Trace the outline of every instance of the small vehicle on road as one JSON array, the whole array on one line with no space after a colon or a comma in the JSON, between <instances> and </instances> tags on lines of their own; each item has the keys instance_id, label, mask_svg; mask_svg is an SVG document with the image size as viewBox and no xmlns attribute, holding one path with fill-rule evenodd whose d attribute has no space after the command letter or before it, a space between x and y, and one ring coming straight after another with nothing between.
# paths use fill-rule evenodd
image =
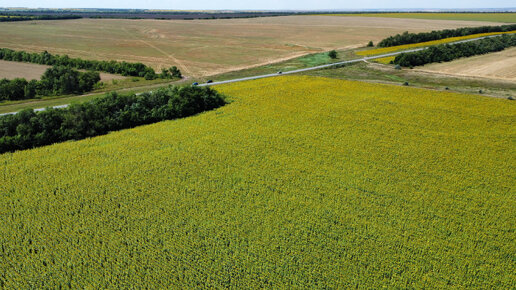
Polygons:
<instances>
[{"instance_id":1,"label":"small vehicle on road","mask_svg":"<svg viewBox=\"0 0 516 290\"><path fill-rule=\"evenodd\" d=\"M209 80L205 83L213 83L213 80Z\"/></svg>"},{"instance_id":2,"label":"small vehicle on road","mask_svg":"<svg viewBox=\"0 0 516 290\"><path fill-rule=\"evenodd\" d=\"M199 82L195 82L191 85L196 86L200 85L197 83Z\"/></svg>"},{"instance_id":3,"label":"small vehicle on road","mask_svg":"<svg viewBox=\"0 0 516 290\"><path fill-rule=\"evenodd\" d=\"M277 74L282 74L283 72L282 71L278 71Z\"/></svg>"}]
</instances>

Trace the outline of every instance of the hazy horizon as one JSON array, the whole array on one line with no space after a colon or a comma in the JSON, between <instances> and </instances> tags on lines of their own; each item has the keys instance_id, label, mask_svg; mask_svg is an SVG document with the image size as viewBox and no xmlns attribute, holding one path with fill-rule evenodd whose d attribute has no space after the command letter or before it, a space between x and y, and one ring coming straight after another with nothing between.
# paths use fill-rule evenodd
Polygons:
<instances>
[{"instance_id":1,"label":"hazy horizon","mask_svg":"<svg viewBox=\"0 0 516 290\"><path fill-rule=\"evenodd\" d=\"M36 10L94 10L120 10L165 11L163 12L172 11L216 11L255 12L492 12L499 12L516 13L516 7L504 7L494 8L490 7L476 8L388 8L383 8L375 9L371 8L355 9L277 9L179 9L157 8L130 8L108 7L33 7L11 6L0 6L0 9L15 10L33 9Z\"/></svg>"},{"instance_id":2,"label":"hazy horizon","mask_svg":"<svg viewBox=\"0 0 516 290\"><path fill-rule=\"evenodd\" d=\"M0 7L7 8L19 8L82 9L155 9L178 10L295 10L299 11L308 10L314 11L335 10L405 10L409 9L416 10L469 10L476 9L480 10L487 9L513 9L516 7L513 1L500 0L490 1L486 8L486 1L477 1L479 0L467 1L463 0L457 1L446 1L442 0L419 3L415 1L400 0L390 1L369 0L359 1L345 1L323 0L318 1L298 0L288 0L276 1L272 0L254 1L238 1L232 0L228 1L214 0L209 1L205 0L185 2L186 1L173 1L157 0L149 1L119 0L103 1L95 0L87 1L77 0L67 1L63 0L41 1L8 0L0 1Z\"/></svg>"}]
</instances>

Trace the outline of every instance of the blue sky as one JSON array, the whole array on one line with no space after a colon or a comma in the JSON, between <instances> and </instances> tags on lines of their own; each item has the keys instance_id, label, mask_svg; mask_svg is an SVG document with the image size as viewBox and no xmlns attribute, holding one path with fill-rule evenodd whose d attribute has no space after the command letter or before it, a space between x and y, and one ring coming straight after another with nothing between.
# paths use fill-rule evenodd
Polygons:
<instances>
[{"instance_id":1,"label":"blue sky","mask_svg":"<svg viewBox=\"0 0 516 290\"><path fill-rule=\"evenodd\" d=\"M516 2L513 0L460 0L456 1L450 0L431 0L421 1L399 0L384 1L378 0L355 0L351 1L345 0L243 0L197 0L193 1L177 0L105 0L35 0L0 0L0 7L63 8L132 8L155 9L254 9L281 10L315 10L338 9L384 9L407 8L464 8L501 8L516 7Z\"/></svg>"}]
</instances>

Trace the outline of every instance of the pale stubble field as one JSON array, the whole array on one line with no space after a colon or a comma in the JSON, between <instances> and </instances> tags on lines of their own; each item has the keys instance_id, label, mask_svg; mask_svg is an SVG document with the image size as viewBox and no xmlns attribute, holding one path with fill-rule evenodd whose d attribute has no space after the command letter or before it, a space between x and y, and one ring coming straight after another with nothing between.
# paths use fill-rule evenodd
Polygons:
<instances>
[{"instance_id":1,"label":"pale stubble field","mask_svg":"<svg viewBox=\"0 0 516 290\"><path fill-rule=\"evenodd\" d=\"M470 77L471 76L506 80L516 82L516 48L511 48L500 52L460 59L450 62L430 64L424 66L421 70L431 72Z\"/></svg>"}]
</instances>

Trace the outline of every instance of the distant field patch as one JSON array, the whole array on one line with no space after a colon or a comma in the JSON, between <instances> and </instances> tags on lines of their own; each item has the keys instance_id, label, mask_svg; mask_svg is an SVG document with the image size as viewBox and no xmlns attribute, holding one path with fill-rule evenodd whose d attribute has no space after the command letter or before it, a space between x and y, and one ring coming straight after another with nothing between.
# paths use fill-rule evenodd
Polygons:
<instances>
[{"instance_id":1,"label":"distant field patch","mask_svg":"<svg viewBox=\"0 0 516 290\"><path fill-rule=\"evenodd\" d=\"M511 31L507 32L497 32L476 34L465 36L457 37L453 37L437 40L425 42L395 46L378 48L374 49L357 52L357 55L367 56L385 54L393 52L411 49L416 48L429 46L449 43L458 41L472 39L487 36L497 35L504 34L512 34L516 33L516 31Z\"/></svg>"},{"instance_id":2,"label":"distant field patch","mask_svg":"<svg viewBox=\"0 0 516 290\"><path fill-rule=\"evenodd\" d=\"M6 61L0 60L0 79L5 78L9 79L20 78L24 78L28 80L37 79L39 80L43 74L50 66L36 64L16 62ZM104 73L100 73L101 81L109 81L115 79L125 79L126 77L118 75Z\"/></svg>"},{"instance_id":3,"label":"distant field patch","mask_svg":"<svg viewBox=\"0 0 516 290\"><path fill-rule=\"evenodd\" d=\"M463 76L471 76L501 79L516 81L516 48L510 48L503 51L484 55L460 59L451 62L430 64L423 66L420 70Z\"/></svg>"},{"instance_id":4,"label":"distant field patch","mask_svg":"<svg viewBox=\"0 0 516 290\"><path fill-rule=\"evenodd\" d=\"M373 13L369 14L328 14L328 16L350 16L373 17L399 18L418 19L441 20L450 20L473 21L486 21L493 22L516 23L516 13Z\"/></svg>"},{"instance_id":5,"label":"distant field patch","mask_svg":"<svg viewBox=\"0 0 516 290\"><path fill-rule=\"evenodd\" d=\"M212 20L135 20L113 19L87 19L52 21L35 21L0 23L0 47L36 52L46 50L54 54L67 54L71 57L79 57L85 59L114 60L145 63L158 70L177 65L185 76L204 76L269 64L274 62L307 54L327 51L333 49L364 47L369 41L377 42L385 38L405 31L418 32L484 25L498 25L498 23L461 21L380 18L356 17L294 16L244 19Z\"/></svg>"}]
</instances>

